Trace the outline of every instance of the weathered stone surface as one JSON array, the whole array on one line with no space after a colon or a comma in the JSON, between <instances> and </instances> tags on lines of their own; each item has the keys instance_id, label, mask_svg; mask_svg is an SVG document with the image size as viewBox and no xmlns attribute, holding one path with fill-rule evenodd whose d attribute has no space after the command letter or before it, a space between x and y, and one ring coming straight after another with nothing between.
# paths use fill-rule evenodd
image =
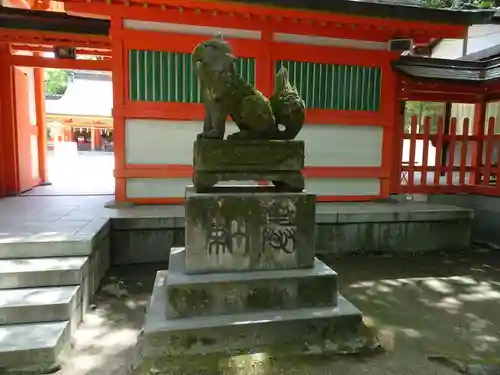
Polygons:
<instances>
[{"instance_id":1,"label":"weathered stone surface","mask_svg":"<svg viewBox=\"0 0 500 375\"><path fill-rule=\"evenodd\" d=\"M55 362L62 351L69 341L70 337L70 322L66 321L60 322L52 322L12 325L6 325L0 326L0 353L0 373L4 368L14 368L22 366L38 365L41 366Z\"/></svg>"},{"instance_id":2,"label":"weathered stone surface","mask_svg":"<svg viewBox=\"0 0 500 375\"><path fill-rule=\"evenodd\" d=\"M304 193L274 193L270 192L255 194L258 189L250 189L237 193L219 193L199 194L188 188L186 194L186 273L202 273L247 270L281 269L311 267L314 261L315 195Z\"/></svg>"},{"instance_id":3,"label":"weathered stone surface","mask_svg":"<svg viewBox=\"0 0 500 375\"><path fill-rule=\"evenodd\" d=\"M205 354L219 352L228 352L277 346L282 347L288 345L298 351L307 351L311 346L322 350L337 349L339 340L344 334L357 334L362 322L362 316L358 309L341 296L338 297L338 307L307 308L290 310L283 310L171 319L165 318L168 296L165 292L167 283L168 271L158 271L152 296L148 306L139 349L143 358L167 355L176 355Z\"/></svg>"},{"instance_id":4,"label":"weathered stone surface","mask_svg":"<svg viewBox=\"0 0 500 375\"><path fill-rule=\"evenodd\" d=\"M173 249L170 258L167 285L168 292L167 309L167 317L172 318L247 312L269 310L282 310L298 308L330 306L335 306L337 302L337 273L316 258L313 268L285 270L192 275L185 274L185 249Z\"/></svg>"},{"instance_id":5,"label":"weathered stone surface","mask_svg":"<svg viewBox=\"0 0 500 375\"><path fill-rule=\"evenodd\" d=\"M117 265L159 262L165 262L169 260L170 249L174 242L174 231L167 228L154 228L152 229L116 230L112 232L112 240L111 244L112 252L113 264Z\"/></svg>"},{"instance_id":6,"label":"weathered stone surface","mask_svg":"<svg viewBox=\"0 0 500 375\"><path fill-rule=\"evenodd\" d=\"M232 141L224 140L206 139L200 138L194 142L193 166L196 171L223 172L253 172L276 171L300 171L304 166L304 141L254 140Z\"/></svg>"},{"instance_id":7,"label":"weathered stone surface","mask_svg":"<svg viewBox=\"0 0 500 375\"><path fill-rule=\"evenodd\" d=\"M389 253L437 251L450 250L460 250L469 248L471 243L471 220L463 220L423 221L377 222L363 222L355 223L319 224L317 227L316 252L324 254L371 253L385 252Z\"/></svg>"}]
</instances>

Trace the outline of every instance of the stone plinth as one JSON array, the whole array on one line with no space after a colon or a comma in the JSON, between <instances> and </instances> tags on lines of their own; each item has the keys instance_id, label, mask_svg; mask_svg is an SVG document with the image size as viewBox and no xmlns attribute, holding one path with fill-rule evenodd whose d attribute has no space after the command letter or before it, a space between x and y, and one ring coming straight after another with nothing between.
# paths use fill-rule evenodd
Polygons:
<instances>
[{"instance_id":1,"label":"stone plinth","mask_svg":"<svg viewBox=\"0 0 500 375\"><path fill-rule=\"evenodd\" d=\"M197 171L212 172L223 172L227 171L240 172L296 171L300 172L304 166L304 158L305 150L303 141L254 140L247 140L235 141L207 139L200 138L194 142L193 165Z\"/></svg>"},{"instance_id":2,"label":"stone plinth","mask_svg":"<svg viewBox=\"0 0 500 375\"><path fill-rule=\"evenodd\" d=\"M337 273L316 258L312 268L304 268L300 269L206 274L189 275L185 273L185 248L171 250L167 283L167 302L166 313L168 318L177 318L262 311L269 310L289 310L298 308L336 306L337 302Z\"/></svg>"},{"instance_id":3,"label":"stone plinth","mask_svg":"<svg viewBox=\"0 0 500 375\"><path fill-rule=\"evenodd\" d=\"M195 354L224 353L236 353L249 350L286 349L294 352L307 354L311 348L327 352L338 350L346 340L359 338L362 319L359 310L343 297L338 294L338 306L332 306L283 310L274 310L182 318L170 318L167 311L168 291L168 271L158 271L153 292L148 308L141 338L138 347L142 359L163 356L181 356Z\"/></svg>"},{"instance_id":4,"label":"stone plinth","mask_svg":"<svg viewBox=\"0 0 500 375\"><path fill-rule=\"evenodd\" d=\"M304 166L304 141L253 140L237 141L206 139L201 138L194 142L193 162L194 174L193 179L194 187L197 192L210 192L217 183L223 181L237 180L241 181L250 180L267 180L272 181L275 187L281 191L301 192L304 188L304 179L301 172Z\"/></svg>"},{"instance_id":5,"label":"stone plinth","mask_svg":"<svg viewBox=\"0 0 500 375\"><path fill-rule=\"evenodd\" d=\"M186 196L186 273L199 273L283 269L311 267L314 261L315 195L306 193L278 193L268 189L258 187L238 190L222 189L217 193L198 194L192 189L188 189Z\"/></svg>"},{"instance_id":6,"label":"stone plinth","mask_svg":"<svg viewBox=\"0 0 500 375\"><path fill-rule=\"evenodd\" d=\"M220 375L220 369L204 369L203 364L207 358L259 352L288 355L351 352L365 349L368 341L362 332L362 316L358 309L338 293L337 273L315 258L315 196L307 193L278 193L274 189L241 187L219 188L216 192L198 193L189 187L186 192L186 248L172 248L168 271L158 271L132 369L136 375L145 375L154 372L169 374L193 374L193 365L207 375Z\"/></svg>"}]
</instances>

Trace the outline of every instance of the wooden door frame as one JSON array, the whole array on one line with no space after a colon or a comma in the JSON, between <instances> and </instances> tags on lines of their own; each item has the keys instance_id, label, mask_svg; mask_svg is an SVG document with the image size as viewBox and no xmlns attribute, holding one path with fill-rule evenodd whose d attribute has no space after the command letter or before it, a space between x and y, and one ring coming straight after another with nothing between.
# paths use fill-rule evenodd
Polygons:
<instances>
[{"instance_id":1,"label":"wooden door frame","mask_svg":"<svg viewBox=\"0 0 500 375\"><path fill-rule=\"evenodd\" d=\"M0 114L0 130L2 134L0 149L0 197L8 195L14 195L20 192L19 177L19 165L17 143L17 126L15 110L15 94L14 67L33 67L35 80L34 84L35 90L36 121L38 128L38 155L39 173L42 184L48 183L46 163L46 156L47 138L46 133L44 79L43 68L107 71L112 72L112 66L110 56L111 42L108 37L100 36L87 36L48 32L42 33L26 30L9 30L0 28L0 75L3 79L1 97L2 106ZM81 60L46 58L42 56L42 52L46 52L47 45L58 46L71 46L79 49L81 53L89 52L94 55L102 53L106 57L102 60ZM16 55L13 47L17 47L16 50L30 51L31 55ZM45 47L39 47L43 43Z\"/></svg>"}]
</instances>

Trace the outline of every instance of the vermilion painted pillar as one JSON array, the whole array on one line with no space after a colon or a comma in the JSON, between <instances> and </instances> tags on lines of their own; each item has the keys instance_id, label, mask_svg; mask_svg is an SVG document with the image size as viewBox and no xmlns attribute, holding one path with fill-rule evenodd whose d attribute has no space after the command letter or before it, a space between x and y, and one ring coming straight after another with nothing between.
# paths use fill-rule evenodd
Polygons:
<instances>
[{"instance_id":1,"label":"vermilion painted pillar","mask_svg":"<svg viewBox=\"0 0 500 375\"><path fill-rule=\"evenodd\" d=\"M66 142L70 142L72 141L73 133L71 128L69 127L65 127L63 131L63 141Z\"/></svg>"},{"instance_id":2,"label":"vermilion painted pillar","mask_svg":"<svg viewBox=\"0 0 500 375\"><path fill-rule=\"evenodd\" d=\"M39 175L42 184L48 182L47 159L47 131L46 118L45 101L44 78L44 69L40 68L34 68L34 82L35 98L36 114L37 130L38 152ZM35 53L35 55L39 55L39 53Z\"/></svg>"},{"instance_id":3,"label":"vermilion painted pillar","mask_svg":"<svg viewBox=\"0 0 500 375\"><path fill-rule=\"evenodd\" d=\"M123 110L125 91L124 86L125 72L128 72L128 66L125 65L123 38L121 34L123 27L123 18L114 14L111 18L111 23L110 34L112 42L112 70L113 92L113 123L114 127L113 132L114 145L115 167L114 173L115 179L115 202L122 203L127 201L125 170L126 165L125 134L125 120Z\"/></svg>"},{"instance_id":4,"label":"vermilion painted pillar","mask_svg":"<svg viewBox=\"0 0 500 375\"><path fill-rule=\"evenodd\" d=\"M14 104L14 85L13 68L9 62L10 52L10 45L6 43L0 43L0 100L1 104L0 123L0 196L15 194L19 191L17 152L16 131Z\"/></svg>"},{"instance_id":5,"label":"vermilion painted pillar","mask_svg":"<svg viewBox=\"0 0 500 375\"><path fill-rule=\"evenodd\" d=\"M476 172L476 168L483 165L483 153L485 132L486 114L486 102L476 103L474 110L473 135L478 137L479 141L475 142L472 142L471 153L471 167L473 167L473 172L471 172L469 184L474 185L480 184L481 174Z\"/></svg>"},{"instance_id":6,"label":"vermilion painted pillar","mask_svg":"<svg viewBox=\"0 0 500 375\"><path fill-rule=\"evenodd\" d=\"M94 151L96 148L96 143L97 132L95 128L91 128L90 130L91 134L90 140L91 144L91 151Z\"/></svg>"}]
</instances>

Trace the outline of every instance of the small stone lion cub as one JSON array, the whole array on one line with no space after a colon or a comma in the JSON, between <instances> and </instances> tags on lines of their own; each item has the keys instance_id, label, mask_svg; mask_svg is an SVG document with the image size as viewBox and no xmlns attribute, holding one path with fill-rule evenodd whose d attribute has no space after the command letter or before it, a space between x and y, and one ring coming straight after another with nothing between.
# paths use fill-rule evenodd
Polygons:
<instances>
[{"instance_id":1,"label":"small stone lion cub","mask_svg":"<svg viewBox=\"0 0 500 375\"><path fill-rule=\"evenodd\" d=\"M192 59L202 88L202 92L205 109L205 115L203 131L198 137L217 139L224 139L227 114L231 117L239 129L239 132L229 135L227 139L276 139L279 132L269 100L260 92L242 78L235 68L235 58L230 47L220 34L212 39L203 42L196 46L192 54Z\"/></svg>"}]
</instances>

